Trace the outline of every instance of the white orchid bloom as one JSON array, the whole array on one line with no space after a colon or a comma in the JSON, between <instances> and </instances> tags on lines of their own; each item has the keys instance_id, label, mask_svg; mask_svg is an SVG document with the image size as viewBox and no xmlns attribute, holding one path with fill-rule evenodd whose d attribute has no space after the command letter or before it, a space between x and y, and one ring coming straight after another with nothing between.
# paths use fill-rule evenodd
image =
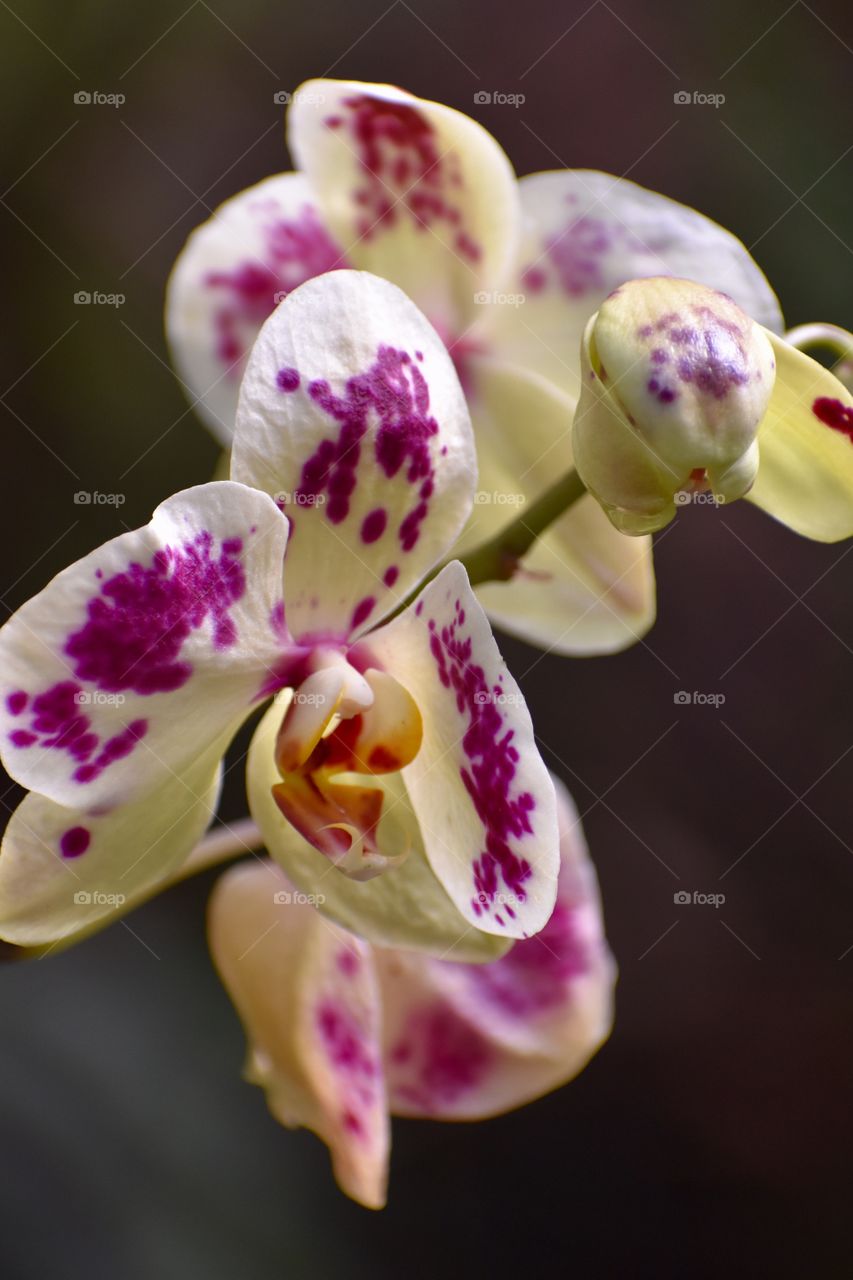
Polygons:
<instances>
[{"instance_id":1,"label":"white orchid bloom","mask_svg":"<svg viewBox=\"0 0 853 1280\"><path fill-rule=\"evenodd\" d=\"M580 391L579 347L587 321L615 286L635 277L670 275L695 279L726 292L757 322L781 331L779 306L765 278L738 239L698 213L628 182L598 172L565 170L535 174L518 181L500 145L465 114L387 86L317 79L296 90L288 116L288 139L299 172L275 175L226 202L192 234L175 267L167 294L167 328L177 369L206 422L225 445L231 443L242 371L262 321L288 291L314 274L353 264L402 286L431 320L453 356L471 407L479 464L479 499L459 545L464 551L489 538L572 464L571 419ZM476 593L494 622L508 632L561 654L613 652L632 643L653 625L655 605L650 541L619 536L591 497L584 496L537 540L510 581L481 584Z\"/></svg>"},{"instance_id":2,"label":"white orchid bloom","mask_svg":"<svg viewBox=\"0 0 853 1280\"><path fill-rule=\"evenodd\" d=\"M396 286L362 273L344 271L309 281L269 318L257 339L244 381L233 451L233 480L202 485L164 501L145 528L121 535L62 572L0 630L0 741L4 765L31 792L8 823L0 857L0 937L26 946L53 941L90 926L177 871L212 817L222 756L239 725L271 696L272 703L256 733L248 763L249 800L269 851L306 893L322 882L327 914L368 940L484 959L544 927L554 907L559 860L555 791L537 750L529 715L458 561L447 565L396 618L390 616L452 547L471 510L476 474L471 424L456 372L438 335Z\"/></svg>"}]
</instances>

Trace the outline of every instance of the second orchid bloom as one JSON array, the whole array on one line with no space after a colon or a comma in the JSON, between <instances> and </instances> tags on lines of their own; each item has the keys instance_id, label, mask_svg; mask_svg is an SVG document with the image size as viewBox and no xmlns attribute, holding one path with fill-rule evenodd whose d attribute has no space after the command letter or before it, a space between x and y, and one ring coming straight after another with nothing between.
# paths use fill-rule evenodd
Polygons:
<instances>
[{"instance_id":1,"label":"second orchid bloom","mask_svg":"<svg viewBox=\"0 0 853 1280\"><path fill-rule=\"evenodd\" d=\"M470 513L477 474L466 402L443 344L415 307L393 284L349 270L309 281L266 322L246 371L233 452L233 481L206 484L163 502L147 528L120 536L66 571L12 617L0 634L4 692L0 718L4 764L32 792L9 823L0 860L0 918L4 938L26 944L50 942L114 910L109 892L129 897L175 872L210 820L223 752L252 710L273 699L256 732L248 763L248 797L268 849L304 892L321 890L327 913L368 940L484 959L544 927L554 907L559 859L555 790L539 755L522 693L507 671L460 563L448 564L396 618L388 616L449 550ZM90 893L84 911L74 891Z\"/></svg>"}]
</instances>

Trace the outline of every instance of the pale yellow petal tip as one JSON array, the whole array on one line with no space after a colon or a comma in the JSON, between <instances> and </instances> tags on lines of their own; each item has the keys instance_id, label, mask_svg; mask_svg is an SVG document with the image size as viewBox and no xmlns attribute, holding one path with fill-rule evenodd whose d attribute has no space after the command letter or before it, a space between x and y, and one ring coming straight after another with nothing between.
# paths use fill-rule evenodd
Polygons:
<instances>
[{"instance_id":1,"label":"pale yellow petal tip","mask_svg":"<svg viewBox=\"0 0 853 1280\"><path fill-rule=\"evenodd\" d=\"M760 464L755 485L748 496L751 501L797 533L815 541L834 542L853 537L853 396L828 369L769 331L767 335L777 358L777 374L771 401L759 433Z\"/></svg>"},{"instance_id":2,"label":"pale yellow petal tip","mask_svg":"<svg viewBox=\"0 0 853 1280\"><path fill-rule=\"evenodd\" d=\"M347 1145L330 1146L333 1173L339 1189L349 1198L364 1208L376 1211L384 1209L387 1204L388 1163L387 1155L373 1159L354 1160Z\"/></svg>"}]
</instances>

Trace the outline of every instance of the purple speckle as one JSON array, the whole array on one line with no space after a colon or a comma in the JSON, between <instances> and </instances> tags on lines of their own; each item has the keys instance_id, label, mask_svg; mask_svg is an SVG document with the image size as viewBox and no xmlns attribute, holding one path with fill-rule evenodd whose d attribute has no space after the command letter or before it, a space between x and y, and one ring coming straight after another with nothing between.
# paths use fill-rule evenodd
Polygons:
<instances>
[{"instance_id":1,"label":"purple speckle","mask_svg":"<svg viewBox=\"0 0 853 1280\"><path fill-rule=\"evenodd\" d=\"M853 442L853 407L844 405L840 400L827 397L819 397L813 401L812 411L819 421L844 435Z\"/></svg>"},{"instance_id":2,"label":"purple speckle","mask_svg":"<svg viewBox=\"0 0 853 1280\"><path fill-rule=\"evenodd\" d=\"M20 749L36 746L43 750L52 749L67 752L78 765L72 777L80 783L91 781L115 760L127 755L147 731L147 722L141 719L134 721L120 732L105 740L93 730L91 719L84 709L90 697L74 681L62 681L33 697L29 715L29 730L14 730L10 735L11 743Z\"/></svg>"},{"instance_id":3,"label":"purple speckle","mask_svg":"<svg viewBox=\"0 0 853 1280\"><path fill-rule=\"evenodd\" d=\"M720 325L713 325L697 336L692 348L677 359L677 374L682 382L695 386L698 391L719 400L724 398L732 387L748 384L749 376L745 354L741 344L728 328Z\"/></svg>"},{"instance_id":4,"label":"purple speckle","mask_svg":"<svg viewBox=\"0 0 853 1280\"><path fill-rule=\"evenodd\" d=\"M352 977L358 973L360 969L360 960L358 954L349 948L345 948L337 954L336 959L337 966L341 973L348 977Z\"/></svg>"},{"instance_id":5,"label":"purple speckle","mask_svg":"<svg viewBox=\"0 0 853 1280\"><path fill-rule=\"evenodd\" d=\"M352 148L358 156L358 184L352 193L353 203L362 211L355 228L358 236L365 241L407 218L419 232L441 222L452 232L455 251L470 262L477 262L482 256L481 248L462 224L462 208L451 192L464 186L458 155L441 142L427 116L410 104L360 94L344 99Z\"/></svg>"},{"instance_id":6,"label":"purple speckle","mask_svg":"<svg viewBox=\"0 0 853 1280\"><path fill-rule=\"evenodd\" d=\"M555 1008L570 1001L572 980L584 974L589 966L588 946L580 929L578 912L569 902L559 900L546 926L534 937L516 942L504 956L487 964L458 966L478 995L511 1017L524 1019Z\"/></svg>"},{"instance_id":7,"label":"purple speckle","mask_svg":"<svg viewBox=\"0 0 853 1280\"><path fill-rule=\"evenodd\" d=\"M522 284L524 288L533 294L538 294L544 289L547 282L547 277L545 271L540 267L531 265L522 272Z\"/></svg>"},{"instance_id":8,"label":"purple speckle","mask_svg":"<svg viewBox=\"0 0 853 1280\"><path fill-rule=\"evenodd\" d=\"M60 841L60 848L62 856L69 859L78 857L85 853L89 847L91 839L91 834L87 828L80 826L75 826L65 831L62 835Z\"/></svg>"},{"instance_id":9,"label":"purple speckle","mask_svg":"<svg viewBox=\"0 0 853 1280\"><path fill-rule=\"evenodd\" d=\"M285 392L294 392L299 388L300 382L300 376L297 370L288 366L279 370L276 377L276 383L279 389Z\"/></svg>"},{"instance_id":10,"label":"purple speckle","mask_svg":"<svg viewBox=\"0 0 853 1280\"><path fill-rule=\"evenodd\" d=\"M14 716L20 715L26 707L28 702L28 694L22 690L17 690L7 695L6 702L7 708L10 714Z\"/></svg>"},{"instance_id":11,"label":"purple speckle","mask_svg":"<svg viewBox=\"0 0 853 1280\"><path fill-rule=\"evenodd\" d=\"M229 271L213 271L204 276L204 285L218 297L213 316L213 326L217 356L235 381L241 376L243 359L255 338L258 328L273 310L281 297L312 277L347 265L345 257L323 227L313 207L305 204L295 219L284 216L276 199L258 199L254 207L264 223L262 230L266 246L256 259L241 263Z\"/></svg>"},{"instance_id":12,"label":"purple speckle","mask_svg":"<svg viewBox=\"0 0 853 1280\"><path fill-rule=\"evenodd\" d=\"M283 641L286 636L285 613L284 600L279 600L270 612L270 627L275 637Z\"/></svg>"},{"instance_id":13,"label":"purple speckle","mask_svg":"<svg viewBox=\"0 0 853 1280\"><path fill-rule=\"evenodd\" d=\"M397 580L399 575L399 569L395 564L387 568L383 576L383 582L385 586L389 588L393 587Z\"/></svg>"},{"instance_id":14,"label":"purple speckle","mask_svg":"<svg viewBox=\"0 0 853 1280\"><path fill-rule=\"evenodd\" d=\"M103 583L98 594L87 603L87 623L68 637L63 651L74 662L74 675L100 690L115 693L129 691L142 695L173 691L186 683L193 671L189 663L179 660L181 650L189 635L209 619L213 628L213 644L218 650L232 646L237 632L227 610L245 593L245 576L238 556L243 544L239 537L224 540L219 557L213 557L213 537L204 531L180 547L166 547L156 552L148 568L136 562Z\"/></svg>"},{"instance_id":15,"label":"purple speckle","mask_svg":"<svg viewBox=\"0 0 853 1280\"><path fill-rule=\"evenodd\" d=\"M530 792L514 793L513 785L520 753L513 744L514 730L506 725L499 700L492 695L483 669L472 661L472 639L462 635L464 613L456 600L453 619L439 629L434 619L429 620L430 648L443 686L454 690L458 711L469 719L461 745L468 762L459 772L485 831L485 846L472 864L475 894L470 903L475 915L494 910L504 896L501 881L517 905L526 900L526 883L532 875L530 863L514 854L509 841L533 832L530 817L536 801Z\"/></svg>"},{"instance_id":16,"label":"purple speckle","mask_svg":"<svg viewBox=\"0 0 853 1280\"><path fill-rule=\"evenodd\" d=\"M406 352L380 345L375 363L366 372L347 379L344 396L335 395L326 380L315 380L308 385L309 396L340 425L337 439L323 439L302 467L297 494L297 505L314 506L319 495L328 495L322 511L332 524L340 524L348 515L372 413L380 419L374 442L375 460L390 480L401 471L406 482L417 489L415 504L402 521L397 532L404 552L416 545L434 485L434 473L429 441L440 431L437 421L429 413L429 387L423 374ZM368 534L378 527L379 516L372 512L365 520Z\"/></svg>"},{"instance_id":17,"label":"purple speckle","mask_svg":"<svg viewBox=\"0 0 853 1280\"><path fill-rule=\"evenodd\" d=\"M387 524L387 513L384 508L374 508L364 519L361 528L361 538L364 543L369 544L378 540L384 532Z\"/></svg>"},{"instance_id":18,"label":"purple speckle","mask_svg":"<svg viewBox=\"0 0 853 1280\"><path fill-rule=\"evenodd\" d=\"M449 1004L438 1001L411 1011L402 1034L392 1046L389 1055L392 1094L411 1107L428 1114L439 1111L479 1086L491 1068L494 1055L486 1039Z\"/></svg>"},{"instance_id":19,"label":"purple speckle","mask_svg":"<svg viewBox=\"0 0 853 1280\"><path fill-rule=\"evenodd\" d=\"M85 624L69 635L63 648L78 680L64 680L32 696L29 706L27 728L15 730L9 737L14 746L58 750L68 753L77 765L73 778L82 783L91 782L112 763L130 754L149 728L146 719L136 719L105 740L95 729L87 708L94 703L92 689L103 694L133 693L142 696L179 689L192 676L192 664L181 660L181 649L191 633L210 621L213 646L227 649L236 640L236 630L228 609L245 593L245 580L241 562L242 538L224 539L219 557L213 557L213 536L203 531L187 544L158 550L147 568L135 561L124 571L102 581L98 593L87 602ZM17 691L15 705L25 708Z\"/></svg>"},{"instance_id":20,"label":"purple speckle","mask_svg":"<svg viewBox=\"0 0 853 1280\"><path fill-rule=\"evenodd\" d=\"M358 602L353 611L349 630L354 631L366 621L375 606L376 602L374 597L370 596L364 598Z\"/></svg>"}]
</instances>

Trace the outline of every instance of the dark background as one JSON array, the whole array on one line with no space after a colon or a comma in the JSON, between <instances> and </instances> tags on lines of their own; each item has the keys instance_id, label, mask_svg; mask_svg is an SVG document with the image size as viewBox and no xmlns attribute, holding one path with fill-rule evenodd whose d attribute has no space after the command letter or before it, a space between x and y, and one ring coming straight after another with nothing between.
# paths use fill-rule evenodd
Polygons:
<instances>
[{"instance_id":1,"label":"dark background","mask_svg":"<svg viewBox=\"0 0 853 1280\"><path fill-rule=\"evenodd\" d=\"M396 1122L389 1209L377 1217L352 1205L335 1191L324 1150L308 1133L288 1134L267 1117L261 1093L240 1082L243 1036L207 959L202 913L213 876L184 886L68 954L0 970L0 1274L13 1280L205 1280L567 1273L594 1277L849 1276L853 1080L853 850L848 843L853 750L853 561L845 547L810 545L743 503L726 512L689 508L658 541L661 620L645 643L616 658L571 664L507 641L503 647L530 700L547 760L575 791L602 881L610 938L621 968L615 1035L576 1083L523 1111L473 1128ZM194 3L3 0L0 99L7 134L1 223L10 255L2 279L2 604L12 610L74 558L147 515L170 492L208 478L218 451L186 406L168 367L160 317L166 274L188 231L227 195L287 165L275 92L322 73L392 81L472 113L497 135L521 173L565 165L611 169L701 208L743 237L775 285L791 324L820 317L852 327L849 91L853 66L853 18L846 0L662 3L460 0L198 0ZM126 493L122 509L74 506L77 489ZM676 889L726 893L722 908L673 905ZM79 288L126 294L122 308L74 306ZM123 107L74 105L76 89L125 93ZM526 94L523 107L472 105L477 89ZM673 105L677 89L726 94L724 107ZM722 707L673 705L680 688L726 695ZM225 812L240 814L241 767L232 770Z\"/></svg>"}]
</instances>

